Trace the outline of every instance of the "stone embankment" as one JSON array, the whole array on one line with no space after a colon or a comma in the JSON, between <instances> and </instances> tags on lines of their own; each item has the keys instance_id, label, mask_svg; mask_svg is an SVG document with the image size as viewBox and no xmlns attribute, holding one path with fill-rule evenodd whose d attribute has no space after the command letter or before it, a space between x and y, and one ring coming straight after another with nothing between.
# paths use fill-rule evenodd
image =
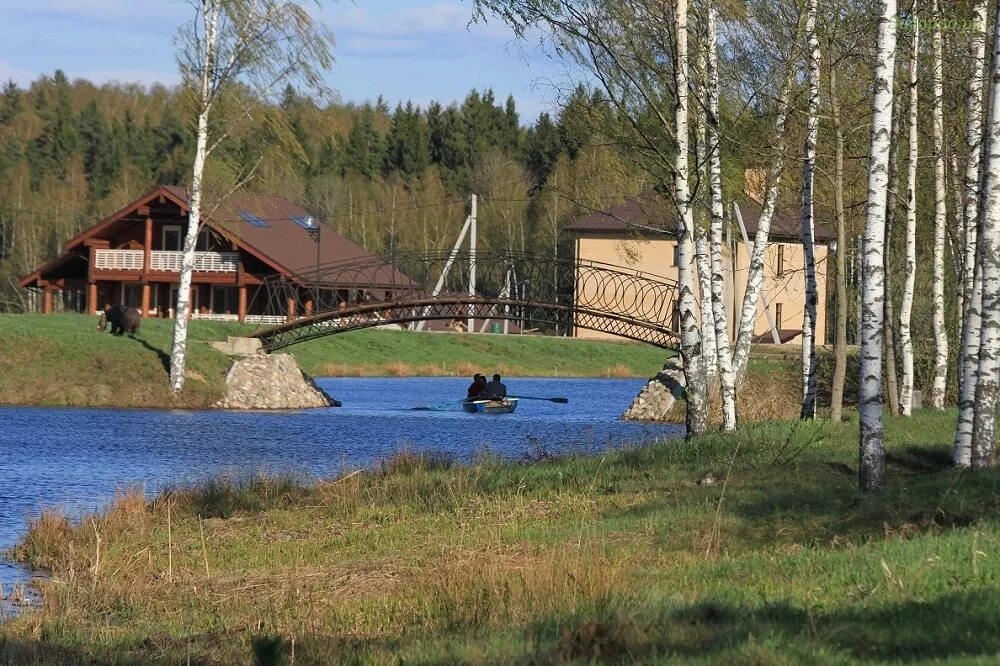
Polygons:
<instances>
[{"instance_id":1,"label":"stone embankment","mask_svg":"<svg viewBox=\"0 0 1000 666\"><path fill-rule=\"evenodd\" d=\"M645 385L622 416L624 420L657 422L668 420L667 416L677 401L682 400L684 393L685 381L681 357L674 357L667 361L662 370Z\"/></svg>"},{"instance_id":2,"label":"stone embankment","mask_svg":"<svg viewBox=\"0 0 1000 666\"><path fill-rule=\"evenodd\" d=\"M227 395L214 406L221 409L254 410L300 409L340 406L340 403L316 385L312 378L301 370L292 356L288 354L259 354L235 360L226 378Z\"/></svg>"}]
</instances>

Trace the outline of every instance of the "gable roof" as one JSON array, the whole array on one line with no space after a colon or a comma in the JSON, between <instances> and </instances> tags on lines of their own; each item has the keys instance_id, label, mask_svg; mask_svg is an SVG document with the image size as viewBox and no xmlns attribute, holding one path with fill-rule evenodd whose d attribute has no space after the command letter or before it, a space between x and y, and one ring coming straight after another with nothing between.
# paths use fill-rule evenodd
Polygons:
<instances>
[{"instance_id":1,"label":"gable roof","mask_svg":"<svg viewBox=\"0 0 1000 666\"><path fill-rule=\"evenodd\" d=\"M292 218L310 216L305 209L280 196L250 193L235 193L226 198L216 209L208 205L209 210L202 218L204 224L287 277L302 281L316 270L317 258L320 265L366 259L372 260L354 272L354 287L395 287L416 286L414 282L386 262L382 262L363 248L317 220L320 227L318 244L308 231ZM64 254L22 279L22 285L26 286L40 277L43 272L59 265L66 256L103 231L133 214L140 208L158 200L172 201L185 216L189 210L187 189L183 187L160 185L71 239L64 245ZM265 224L259 226L249 223L248 217L260 220Z\"/></svg>"},{"instance_id":2,"label":"gable roof","mask_svg":"<svg viewBox=\"0 0 1000 666\"><path fill-rule=\"evenodd\" d=\"M648 192L614 205L602 211L585 214L566 227L567 231L574 233L637 234L660 234L675 235L672 218L674 208L668 199ZM801 242L801 221L797 214L792 214L777 208L772 219L769 237L774 240ZM736 199L745 224L748 237L752 240L757 231L762 210L761 204L746 195L740 194ZM837 234L828 226L816 221L814 229L816 243L825 243L835 239Z\"/></svg>"}]
</instances>

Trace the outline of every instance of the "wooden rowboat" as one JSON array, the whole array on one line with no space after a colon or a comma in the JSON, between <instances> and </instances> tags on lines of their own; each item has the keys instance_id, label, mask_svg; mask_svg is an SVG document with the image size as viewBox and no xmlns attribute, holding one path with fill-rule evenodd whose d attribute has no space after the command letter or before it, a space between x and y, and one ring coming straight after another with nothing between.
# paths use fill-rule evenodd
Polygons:
<instances>
[{"instance_id":1,"label":"wooden rowboat","mask_svg":"<svg viewBox=\"0 0 1000 666\"><path fill-rule=\"evenodd\" d=\"M464 402L462 405L464 412L472 413L506 414L515 412L518 402L518 398L505 398L501 400L476 400L469 402Z\"/></svg>"}]
</instances>

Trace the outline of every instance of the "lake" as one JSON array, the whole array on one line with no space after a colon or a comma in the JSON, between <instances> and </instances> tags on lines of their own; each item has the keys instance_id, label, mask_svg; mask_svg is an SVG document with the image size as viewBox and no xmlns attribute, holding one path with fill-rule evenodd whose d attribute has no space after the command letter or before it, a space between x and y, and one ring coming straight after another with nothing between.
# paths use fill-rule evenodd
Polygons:
<instances>
[{"instance_id":1,"label":"lake","mask_svg":"<svg viewBox=\"0 0 1000 666\"><path fill-rule=\"evenodd\" d=\"M27 520L43 507L59 506L74 516L97 509L114 497L116 489L142 485L150 494L165 484L190 483L221 473L292 472L320 478L362 468L403 448L444 453L464 462L482 450L512 460L540 454L598 453L627 444L642 444L684 434L681 426L630 423L617 420L644 383L641 379L584 379L514 378L505 381L511 395L569 398L568 404L522 399L514 415L465 414L457 404L442 405L463 396L470 380L458 378L320 378L319 385L344 404L340 408L283 412L172 411L0 406L0 550L11 547L23 532ZM0 583L5 594L27 575L23 568L0 562ZM443 405L435 410L414 410L412 407Z\"/></svg>"}]
</instances>

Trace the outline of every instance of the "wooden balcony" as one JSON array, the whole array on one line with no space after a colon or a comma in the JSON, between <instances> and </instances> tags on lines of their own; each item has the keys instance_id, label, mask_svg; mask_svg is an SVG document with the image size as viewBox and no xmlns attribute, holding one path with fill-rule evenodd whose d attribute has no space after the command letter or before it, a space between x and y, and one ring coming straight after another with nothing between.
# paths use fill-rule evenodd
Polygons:
<instances>
[{"instance_id":1,"label":"wooden balcony","mask_svg":"<svg viewBox=\"0 0 1000 666\"><path fill-rule=\"evenodd\" d=\"M143 250L126 250L96 249L94 268L101 271L143 271ZM239 257L237 252L195 252L194 271L202 273L236 273L239 265ZM179 251L151 251L149 271L159 272L180 273L184 253Z\"/></svg>"}]
</instances>

